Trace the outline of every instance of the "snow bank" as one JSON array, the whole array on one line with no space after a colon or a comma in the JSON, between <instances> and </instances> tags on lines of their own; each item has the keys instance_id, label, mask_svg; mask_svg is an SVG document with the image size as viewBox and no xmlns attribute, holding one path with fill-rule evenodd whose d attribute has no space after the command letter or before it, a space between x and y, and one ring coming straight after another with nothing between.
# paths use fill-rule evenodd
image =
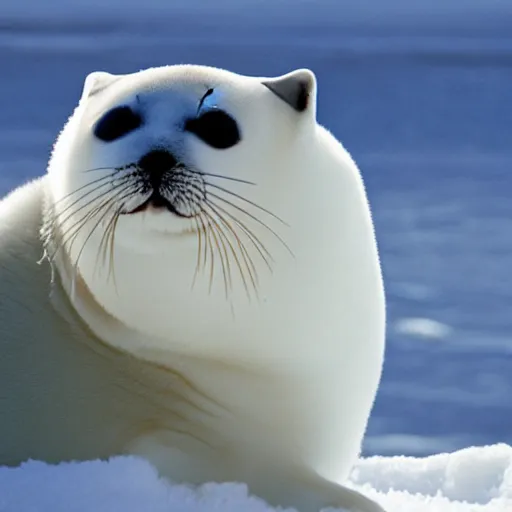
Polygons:
<instances>
[{"instance_id":1,"label":"snow bank","mask_svg":"<svg viewBox=\"0 0 512 512\"><path fill-rule=\"evenodd\" d=\"M207 484L198 489L192 489L182 485L172 485L159 478L151 465L144 460L132 457L118 457L110 460L63 464L53 466L31 461L17 468L0 468L0 512L214 512L269 512L274 511L260 499L248 495L246 486L238 483ZM470 448L450 454L443 454L424 458L402 457L374 457L361 460L353 472L350 484L378 501L390 512L512 512L512 447L504 444L480 448Z\"/></svg>"}]
</instances>

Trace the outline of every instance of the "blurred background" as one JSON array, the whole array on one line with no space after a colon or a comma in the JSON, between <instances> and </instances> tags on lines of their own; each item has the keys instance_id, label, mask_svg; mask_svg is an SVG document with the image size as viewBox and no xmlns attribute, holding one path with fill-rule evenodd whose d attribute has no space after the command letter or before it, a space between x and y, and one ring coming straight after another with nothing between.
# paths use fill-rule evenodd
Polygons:
<instances>
[{"instance_id":1,"label":"blurred background","mask_svg":"<svg viewBox=\"0 0 512 512\"><path fill-rule=\"evenodd\" d=\"M426 454L512 440L512 0L98 0L3 0L0 7L0 195L26 180L44 173L51 145L78 100L85 75L93 70L127 73L152 66L180 63L208 64L251 75L278 75L299 67L311 67L319 81L319 121L333 131L355 158L363 173L373 208L387 287L389 317L387 357L383 380L365 441L365 454Z\"/></svg>"}]
</instances>

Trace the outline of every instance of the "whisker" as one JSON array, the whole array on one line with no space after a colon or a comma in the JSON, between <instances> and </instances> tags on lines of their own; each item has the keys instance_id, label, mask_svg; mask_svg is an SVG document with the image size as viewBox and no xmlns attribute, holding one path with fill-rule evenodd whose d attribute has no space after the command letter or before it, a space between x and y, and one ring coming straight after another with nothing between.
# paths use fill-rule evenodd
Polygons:
<instances>
[{"instance_id":1,"label":"whisker","mask_svg":"<svg viewBox=\"0 0 512 512\"><path fill-rule=\"evenodd\" d=\"M201 213L198 217L197 217L202 226L202 231L205 236L204 252L203 263L203 269L206 268L208 251L208 245L209 241L207 235L207 228L204 222L204 219Z\"/></svg>"},{"instance_id":2,"label":"whisker","mask_svg":"<svg viewBox=\"0 0 512 512\"><path fill-rule=\"evenodd\" d=\"M213 197L229 205L254 220L262 226L264 227L277 238L290 254L293 258L294 255L290 248L278 233L269 226L262 221L257 217L246 210L237 205L230 201L216 194L209 192L208 195ZM228 212L224 212L227 214L231 216Z\"/></svg>"},{"instance_id":3,"label":"whisker","mask_svg":"<svg viewBox=\"0 0 512 512\"><path fill-rule=\"evenodd\" d=\"M70 219L78 213L92 204L96 201L101 199L109 195L113 191L116 189L110 189L103 192L99 195L95 197L90 201L84 204L75 210L70 212L63 220L59 218L63 212L56 215L56 223L62 226ZM71 229L76 224L67 229ZM81 221L76 221L79 222Z\"/></svg>"},{"instance_id":4,"label":"whisker","mask_svg":"<svg viewBox=\"0 0 512 512\"><path fill-rule=\"evenodd\" d=\"M116 218L114 226L112 230L111 243L111 250L110 267L112 271L113 279L114 286L117 293L117 284L115 275L114 262L114 254L115 242L115 238L117 227L118 222L121 215L121 208L119 208L116 214Z\"/></svg>"},{"instance_id":5,"label":"whisker","mask_svg":"<svg viewBox=\"0 0 512 512\"><path fill-rule=\"evenodd\" d=\"M248 271L253 287L256 293L258 289L257 282L257 271L250 255L234 229L221 213L214 208L210 202L207 206L212 209L229 232L234 236L239 248L246 267ZM250 298L249 286L239 258L229 238L225 235L238 267L248 298ZM256 272L256 280L253 272L253 271ZM247 256L249 260L248 262Z\"/></svg>"},{"instance_id":6,"label":"whisker","mask_svg":"<svg viewBox=\"0 0 512 512\"><path fill-rule=\"evenodd\" d=\"M111 208L105 208L105 211L96 222L83 243L81 248L76 259L75 268L78 268L79 261L84 250L86 245L98 227L108 214ZM122 201L134 194L131 192L119 198L120 197L115 197L113 200Z\"/></svg>"},{"instance_id":7,"label":"whisker","mask_svg":"<svg viewBox=\"0 0 512 512\"><path fill-rule=\"evenodd\" d=\"M86 188L99 182L111 179L113 177L114 173L110 173L110 174L103 176L85 184L76 189L54 202L54 205L57 205L64 201L68 199L72 196ZM97 187L99 188L95 188L92 192L102 187Z\"/></svg>"},{"instance_id":8,"label":"whisker","mask_svg":"<svg viewBox=\"0 0 512 512\"><path fill-rule=\"evenodd\" d=\"M106 261L107 257L108 243L111 225L115 217L113 214L108 221L106 225L98 247L98 252L96 257L95 266L96 270L100 265L100 255L101 257L101 264L104 268Z\"/></svg>"},{"instance_id":9,"label":"whisker","mask_svg":"<svg viewBox=\"0 0 512 512\"><path fill-rule=\"evenodd\" d=\"M239 226L249 239L258 252L265 263L270 272L274 271L273 270L272 264L274 260L271 254L265 246L253 232L241 220L237 218L225 209L218 205L213 205L217 208L223 213L233 220L235 224ZM211 208L212 202L210 201L209 203Z\"/></svg>"},{"instance_id":10,"label":"whisker","mask_svg":"<svg viewBox=\"0 0 512 512\"><path fill-rule=\"evenodd\" d=\"M204 211L205 215L212 221L213 225L209 224L212 228L212 234L215 240L216 245L220 255L223 273L225 289L226 299L229 297L228 283L231 288L232 286L232 282L231 271L229 263L229 258L227 250L224 241L221 237L219 224L217 222L207 211ZM217 239L216 231L219 236L219 239ZM221 244L223 251L221 250L220 246ZM220 245L219 244L220 239Z\"/></svg>"},{"instance_id":11,"label":"whisker","mask_svg":"<svg viewBox=\"0 0 512 512\"><path fill-rule=\"evenodd\" d=\"M211 263L210 264L210 272L209 289L209 293L211 293L212 288L213 284L214 272L215 265L214 264L215 260L214 255L214 251L211 239L211 227L210 221L208 216L206 216L206 222L208 226L210 229L206 230L206 236L209 243Z\"/></svg>"},{"instance_id":12,"label":"whisker","mask_svg":"<svg viewBox=\"0 0 512 512\"><path fill-rule=\"evenodd\" d=\"M115 286L115 275L113 275L113 262L114 241L115 231L120 214L122 210L122 206L118 207L108 222L99 244L98 252L96 260L96 266L99 266L98 261L101 253L102 256L103 267L105 267L107 259L107 252L109 255L109 263L107 277L107 281L113 276L114 284Z\"/></svg>"},{"instance_id":13,"label":"whisker","mask_svg":"<svg viewBox=\"0 0 512 512\"><path fill-rule=\"evenodd\" d=\"M49 261L53 261L58 253L67 243L71 241L71 248L75 237L88 220L89 218L93 218L104 206L111 200L110 198L95 207L90 211L85 214L60 234L61 240L60 246L57 246L51 256L49 256ZM58 218L54 223L55 226L59 226ZM92 204L95 201L90 201L88 205ZM59 224L62 226L64 224Z\"/></svg>"},{"instance_id":14,"label":"whisker","mask_svg":"<svg viewBox=\"0 0 512 512\"><path fill-rule=\"evenodd\" d=\"M114 202L114 198L108 198L99 205L92 210L81 218L75 231L66 239L64 241L62 245L64 246L69 243L68 252L71 252L73 246L77 239L79 234L82 229L89 221L93 219L105 209L107 212L109 208Z\"/></svg>"},{"instance_id":15,"label":"whisker","mask_svg":"<svg viewBox=\"0 0 512 512\"><path fill-rule=\"evenodd\" d=\"M115 290L118 295L117 281L116 280L114 262L115 238L117 226L118 221L120 217L122 209L121 205L114 213L113 218L112 216L113 222L109 222L110 227L109 236L109 260L107 278L107 282L111 277Z\"/></svg>"},{"instance_id":16,"label":"whisker","mask_svg":"<svg viewBox=\"0 0 512 512\"><path fill-rule=\"evenodd\" d=\"M68 205L61 211L57 214L60 216L64 214L71 208L76 205L81 201L95 192L102 189L106 185L110 184L110 182L106 183L103 183L92 189L86 192L76 199L70 204ZM122 185L124 183L120 183L114 187L106 191L101 195L97 197L102 197L103 195L107 194L111 191Z\"/></svg>"},{"instance_id":17,"label":"whisker","mask_svg":"<svg viewBox=\"0 0 512 512\"><path fill-rule=\"evenodd\" d=\"M114 174L118 172L122 172L122 171L138 167L139 166L135 163L131 163L123 166L115 167L112 166L108 167L101 167L89 169L82 171L82 172L86 173L99 171L102 170L110 170L108 169L114 170Z\"/></svg>"},{"instance_id":18,"label":"whisker","mask_svg":"<svg viewBox=\"0 0 512 512\"><path fill-rule=\"evenodd\" d=\"M217 205L217 208L220 208L223 213L232 219L235 223L242 231L247 237L262 259L268 269L270 273L273 273L273 267L274 259L271 253L255 234L247 227L245 223L235 217L228 212ZM251 255L246 249L248 256L253 268L256 268ZM259 282L258 274L256 270L256 280Z\"/></svg>"},{"instance_id":19,"label":"whisker","mask_svg":"<svg viewBox=\"0 0 512 512\"><path fill-rule=\"evenodd\" d=\"M77 220L63 232L60 234L62 239L61 247L57 247L50 259L52 261L60 249L70 242L72 242L67 251L70 251L80 231L87 222L101 212L106 207L117 199L119 195L123 194L127 187L124 187L123 189L113 196L108 198L95 207ZM75 214L94 203L96 200L106 196L109 192L106 192L95 198L68 215L64 222L56 218L55 225L63 227L65 222Z\"/></svg>"},{"instance_id":20,"label":"whisker","mask_svg":"<svg viewBox=\"0 0 512 512\"><path fill-rule=\"evenodd\" d=\"M198 236L198 243L197 260L194 275L192 282L191 289L193 289L195 285L200 269L201 262L202 242L202 229L200 225L200 222L197 216L194 216L193 218Z\"/></svg>"},{"instance_id":21,"label":"whisker","mask_svg":"<svg viewBox=\"0 0 512 512\"><path fill-rule=\"evenodd\" d=\"M219 240L223 248L223 270L227 268L228 272L227 278L231 289L233 280L231 270L230 253L233 255L249 299L250 299L249 285L244 270L245 266L255 292L258 296L258 281L257 270L250 254L238 235L227 219L222 215L218 209L214 207L212 202L208 202L201 189L197 184L193 183L189 187L196 192L198 196L193 198L200 201L211 209L219 221L201 206L202 216L208 217L208 226L213 230L211 237L215 239L216 244L220 253ZM227 233L231 234L235 239L238 245L244 265L242 263ZM197 265L193 281L193 286L196 281L198 272L199 265ZM262 258L266 260L267 266L271 265L262 253ZM202 219L204 232L207 230ZM260 241L251 240L254 245ZM250 233L247 237L252 238ZM261 254L261 249L257 247Z\"/></svg>"},{"instance_id":22,"label":"whisker","mask_svg":"<svg viewBox=\"0 0 512 512\"><path fill-rule=\"evenodd\" d=\"M212 187L216 189L224 192L245 202L266 213L274 218L286 226L290 227L286 222L276 215L267 209L248 199L236 193L218 185L213 184L205 181L205 184ZM221 198L218 195L217 197Z\"/></svg>"},{"instance_id":23,"label":"whisker","mask_svg":"<svg viewBox=\"0 0 512 512\"><path fill-rule=\"evenodd\" d=\"M228 176L218 175L220 174L209 173L192 169L189 167L184 167L184 169L188 172L202 176L206 176L215 178L224 179L228 181L231 181L243 184L247 184L249 185L256 186L257 184L253 182L246 180L241 179Z\"/></svg>"}]
</instances>

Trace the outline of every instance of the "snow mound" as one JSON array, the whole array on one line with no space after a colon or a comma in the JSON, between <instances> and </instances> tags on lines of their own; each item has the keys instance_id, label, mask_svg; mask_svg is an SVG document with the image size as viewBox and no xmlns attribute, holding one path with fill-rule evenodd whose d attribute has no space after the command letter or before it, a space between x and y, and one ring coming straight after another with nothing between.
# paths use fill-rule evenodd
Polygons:
<instances>
[{"instance_id":1,"label":"snow mound","mask_svg":"<svg viewBox=\"0 0 512 512\"><path fill-rule=\"evenodd\" d=\"M197 489L169 483L158 476L153 467L146 461L133 457L117 457L106 461L94 461L53 465L30 461L16 468L0 467L0 512L214 512L271 512L275 510L256 497L250 496L245 485L238 483L206 484ZM473 447L449 454L442 454L424 458L404 457L374 457L360 460L351 477L350 485L381 503L388 512L503 512L512 511L512 447L505 445L496 445L487 447Z\"/></svg>"}]
</instances>

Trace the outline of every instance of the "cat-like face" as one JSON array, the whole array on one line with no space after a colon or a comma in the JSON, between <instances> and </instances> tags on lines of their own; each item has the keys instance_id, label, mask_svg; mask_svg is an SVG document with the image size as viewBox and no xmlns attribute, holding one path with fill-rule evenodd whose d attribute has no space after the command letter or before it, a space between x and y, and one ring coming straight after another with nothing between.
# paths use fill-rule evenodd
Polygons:
<instances>
[{"instance_id":1,"label":"cat-like face","mask_svg":"<svg viewBox=\"0 0 512 512\"><path fill-rule=\"evenodd\" d=\"M119 264L112 254L121 247L125 254L177 254L177 243L193 245L198 260L214 260L218 267L238 267L243 281L254 288L254 275L260 266L271 266L271 244L286 245L281 231L288 220L279 217L278 210L283 182L293 187L293 167L288 160L295 153L299 138L315 128L315 77L309 70L299 70L274 79L248 77L217 69L198 66L168 66L120 76L97 72L87 76L79 105L58 139L49 167L50 191L52 195L54 229L59 232L59 245L65 247L69 258L88 282L93 269Z\"/></svg>"},{"instance_id":2,"label":"cat-like face","mask_svg":"<svg viewBox=\"0 0 512 512\"><path fill-rule=\"evenodd\" d=\"M100 207L103 201L112 214L123 216L145 216L148 227L167 232L195 229L200 215L206 216L216 207L227 207L227 201L245 193L250 186L247 182L257 184L266 181L279 172L279 159L284 147L292 143L299 125L314 121L314 77L311 72L300 70L273 80L268 80L242 76L216 69L196 66L171 66L151 69L130 75L116 76L105 73L93 73L87 77L80 106L60 139L66 139L66 161L52 162L49 172L58 172L61 186L56 195L56 201L73 194L74 201L84 196L81 202Z\"/></svg>"}]
</instances>

